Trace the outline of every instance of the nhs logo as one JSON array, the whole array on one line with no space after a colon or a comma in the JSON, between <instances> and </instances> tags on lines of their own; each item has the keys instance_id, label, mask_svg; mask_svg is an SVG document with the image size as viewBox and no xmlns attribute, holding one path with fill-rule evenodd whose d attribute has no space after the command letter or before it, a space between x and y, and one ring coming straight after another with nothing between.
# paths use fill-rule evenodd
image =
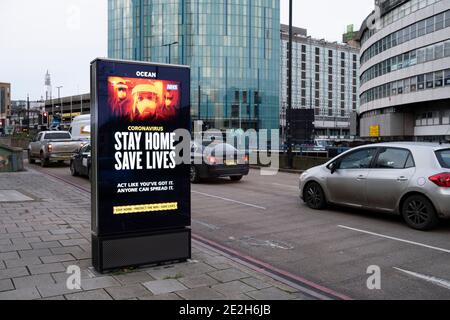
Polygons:
<instances>
[{"instance_id":1,"label":"nhs logo","mask_svg":"<svg viewBox=\"0 0 450 320\"><path fill-rule=\"evenodd\" d=\"M167 86L167 90L170 91L178 91L178 85L174 84L168 84Z\"/></svg>"}]
</instances>

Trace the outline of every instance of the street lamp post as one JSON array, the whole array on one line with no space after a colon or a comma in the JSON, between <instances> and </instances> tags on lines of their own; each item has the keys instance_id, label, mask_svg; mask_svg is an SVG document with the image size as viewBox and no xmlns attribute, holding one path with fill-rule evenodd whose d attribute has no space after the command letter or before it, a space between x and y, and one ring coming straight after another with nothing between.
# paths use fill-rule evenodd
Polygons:
<instances>
[{"instance_id":1,"label":"street lamp post","mask_svg":"<svg viewBox=\"0 0 450 320\"><path fill-rule=\"evenodd\" d=\"M293 167L293 161L292 138L292 125L291 121L292 111L292 84L293 50L293 0L289 0L289 31L288 54L288 73L287 100L286 123L287 147L287 157L288 161L287 165L288 169Z\"/></svg>"},{"instance_id":2,"label":"street lamp post","mask_svg":"<svg viewBox=\"0 0 450 320\"><path fill-rule=\"evenodd\" d=\"M162 45L162 47L168 47L169 49L169 64L171 64L171 48L174 44L175 45L179 43L176 41L174 42Z\"/></svg>"},{"instance_id":3,"label":"street lamp post","mask_svg":"<svg viewBox=\"0 0 450 320\"><path fill-rule=\"evenodd\" d=\"M60 90L64 87L63 86L60 86L56 87L58 90L58 98L61 109L61 126L63 123L63 107L60 94Z\"/></svg>"}]
</instances>

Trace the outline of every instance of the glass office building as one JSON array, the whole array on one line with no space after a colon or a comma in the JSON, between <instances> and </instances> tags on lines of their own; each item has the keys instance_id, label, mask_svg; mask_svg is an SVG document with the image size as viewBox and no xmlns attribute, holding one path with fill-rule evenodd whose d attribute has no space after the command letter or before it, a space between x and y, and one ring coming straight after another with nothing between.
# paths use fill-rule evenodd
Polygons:
<instances>
[{"instance_id":1,"label":"glass office building","mask_svg":"<svg viewBox=\"0 0 450 320\"><path fill-rule=\"evenodd\" d=\"M109 20L108 54L110 58L191 65L191 99L193 119L201 119L216 129L240 128L245 129L279 129L279 121L280 33L280 0L108 0Z\"/></svg>"}]
</instances>

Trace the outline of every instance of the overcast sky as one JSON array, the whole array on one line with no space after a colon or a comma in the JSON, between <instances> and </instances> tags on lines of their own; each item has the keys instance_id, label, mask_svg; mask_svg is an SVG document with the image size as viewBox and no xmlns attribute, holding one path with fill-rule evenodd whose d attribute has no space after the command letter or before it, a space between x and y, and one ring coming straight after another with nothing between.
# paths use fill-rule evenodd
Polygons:
<instances>
[{"instance_id":1,"label":"overcast sky","mask_svg":"<svg viewBox=\"0 0 450 320\"><path fill-rule=\"evenodd\" d=\"M63 86L60 92L62 96L89 92L89 62L95 58L107 56L107 0L0 0L0 82L10 82L12 86L12 96L13 100L26 99L27 92L34 101L44 95L44 77L47 69L51 72L54 96L57 96L56 86ZM294 26L308 28L309 34L316 38L339 42L348 24L355 24L355 29L359 28L360 24L373 8L374 0L317 0L313 1L301 0L294 0ZM288 23L288 0L280 0L282 5L281 14L282 23Z\"/></svg>"}]
</instances>

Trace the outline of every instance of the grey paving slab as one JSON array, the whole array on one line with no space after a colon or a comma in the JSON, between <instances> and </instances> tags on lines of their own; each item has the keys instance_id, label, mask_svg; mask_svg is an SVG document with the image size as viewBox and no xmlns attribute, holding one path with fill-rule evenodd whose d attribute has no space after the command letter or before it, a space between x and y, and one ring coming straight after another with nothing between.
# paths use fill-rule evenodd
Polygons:
<instances>
[{"instance_id":1,"label":"grey paving slab","mask_svg":"<svg viewBox=\"0 0 450 320\"><path fill-rule=\"evenodd\" d=\"M27 243L24 243L15 245L14 244L10 245L0 245L0 253L14 252L15 251L32 249L30 245Z\"/></svg>"},{"instance_id":2,"label":"grey paving slab","mask_svg":"<svg viewBox=\"0 0 450 320\"><path fill-rule=\"evenodd\" d=\"M149 291L155 295L157 295L177 292L178 291L185 290L187 289L182 283L177 280L173 279L169 280L159 280L147 282L143 284Z\"/></svg>"},{"instance_id":3,"label":"grey paving slab","mask_svg":"<svg viewBox=\"0 0 450 320\"><path fill-rule=\"evenodd\" d=\"M41 297L37 289L35 288L26 288L24 289L15 290L11 291L8 291L0 293L0 300L33 300L40 299Z\"/></svg>"},{"instance_id":4,"label":"grey paving slab","mask_svg":"<svg viewBox=\"0 0 450 320\"><path fill-rule=\"evenodd\" d=\"M146 295L149 293L147 289L143 286L139 284L134 284L136 285L130 285L118 287L114 287L108 288L105 289L113 299L118 300L124 300L141 297Z\"/></svg>"},{"instance_id":5,"label":"grey paving slab","mask_svg":"<svg viewBox=\"0 0 450 320\"><path fill-rule=\"evenodd\" d=\"M252 277L248 278L242 279L240 280L245 283L254 288L259 290L268 288L272 286L271 284L263 281L259 279Z\"/></svg>"},{"instance_id":6,"label":"grey paving slab","mask_svg":"<svg viewBox=\"0 0 450 320\"><path fill-rule=\"evenodd\" d=\"M61 244L57 241L49 241L47 242L31 243L31 247L34 249L44 249L61 247Z\"/></svg>"},{"instance_id":7,"label":"grey paving slab","mask_svg":"<svg viewBox=\"0 0 450 320\"><path fill-rule=\"evenodd\" d=\"M0 270L0 280L12 278L27 276L29 275L27 268L23 267L19 267L17 268L13 268L2 270Z\"/></svg>"},{"instance_id":8,"label":"grey paving slab","mask_svg":"<svg viewBox=\"0 0 450 320\"><path fill-rule=\"evenodd\" d=\"M62 272L66 271L66 268L60 263L52 263L50 264L45 264L39 265L29 266L30 273L35 275L40 274L54 273L58 272Z\"/></svg>"},{"instance_id":9,"label":"grey paving slab","mask_svg":"<svg viewBox=\"0 0 450 320\"><path fill-rule=\"evenodd\" d=\"M40 275L30 276L18 278L14 278L13 281L14 284L16 289L29 288L40 286L46 286L55 284L55 282L51 276L50 274L44 274Z\"/></svg>"},{"instance_id":10,"label":"grey paving slab","mask_svg":"<svg viewBox=\"0 0 450 320\"><path fill-rule=\"evenodd\" d=\"M70 261L74 261L76 260L72 255L68 254L63 254L65 255L54 255L45 257L41 257L42 262L47 264L49 263L66 262Z\"/></svg>"},{"instance_id":11,"label":"grey paving slab","mask_svg":"<svg viewBox=\"0 0 450 320\"><path fill-rule=\"evenodd\" d=\"M218 281L206 274L202 275L196 276L193 276L179 279L180 282L187 287L191 289L196 288L208 286L212 286L218 284Z\"/></svg>"},{"instance_id":12,"label":"grey paving slab","mask_svg":"<svg viewBox=\"0 0 450 320\"><path fill-rule=\"evenodd\" d=\"M66 282L63 282L59 283L50 285L38 286L37 288L42 297L46 298L51 297L59 296L67 294L71 294L83 291L81 290L74 290L68 289Z\"/></svg>"},{"instance_id":13,"label":"grey paving slab","mask_svg":"<svg viewBox=\"0 0 450 320\"><path fill-rule=\"evenodd\" d=\"M5 261L5 263L8 269L9 268L24 267L34 265L38 265L42 264L42 261L37 257L30 257L32 258L17 259L13 260L9 260Z\"/></svg>"},{"instance_id":14,"label":"grey paving slab","mask_svg":"<svg viewBox=\"0 0 450 320\"><path fill-rule=\"evenodd\" d=\"M129 285L134 284L143 283L155 280L155 279L151 277L148 273L144 272L133 272L131 273L113 275L115 279L121 283L123 285Z\"/></svg>"},{"instance_id":15,"label":"grey paving slab","mask_svg":"<svg viewBox=\"0 0 450 320\"><path fill-rule=\"evenodd\" d=\"M65 295L66 300L81 300L85 301L102 300L112 300L112 298L105 290L101 289L100 290L88 291L73 294Z\"/></svg>"},{"instance_id":16,"label":"grey paving slab","mask_svg":"<svg viewBox=\"0 0 450 320\"><path fill-rule=\"evenodd\" d=\"M215 271L216 269L202 262L188 262L167 267L163 267L151 269L147 271L153 278L160 280L164 280L164 279L177 277L178 278L199 275Z\"/></svg>"},{"instance_id":17,"label":"grey paving slab","mask_svg":"<svg viewBox=\"0 0 450 320\"><path fill-rule=\"evenodd\" d=\"M63 245L61 246L66 246L83 245L87 245L90 243L85 239L72 239L68 240L60 240L60 243Z\"/></svg>"},{"instance_id":18,"label":"grey paving slab","mask_svg":"<svg viewBox=\"0 0 450 320\"><path fill-rule=\"evenodd\" d=\"M43 298L42 298L38 300L47 301L64 301L66 300L64 296L55 296L57 297Z\"/></svg>"},{"instance_id":19,"label":"grey paving slab","mask_svg":"<svg viewBox=\"0 0 450 320\"><path fill-rule=\"evenodd\" d=\"M83 279L81 282L81 286L83 290L91 290L100 289L118 286L122 285L115 279L112 277L108 276L106 277L101 277L90 279Z\"/></svg>"},{"instance_id":20,"label":"grey paving slab","mask_svg":"<svg viewBox=\"0 0 450 320\"><path fill-rule=\"evenodd\" d=\"M34 249L32 250L25 250L19 251L19 254L21 258L40 257L46 256L50 256L51 254L51 253L49 249Z\"/></svg>"},{"instance_id":21,"label":"grey paving slab","mask_svg":"<svg viewBox=\"0 0 450 320\"><path fill-rule=\"evenodd\" d=\"M143 295L145 296L138 297L138 300L157 301L172 301L183 300L179 296L173 293L169 293L171 294L167 294L155 296L151 294Z\"/></svg>"},{"instance_id":22,"label":"grey paving slab","mask_svg":"<svg viewBox=\"0 0 450 320\"><path fill-rule=\"evenodd\" d=\"M214 290L210 288L206 287L201 287L203 288L198 288L181 291L177 292L176 294L185 300L191 300L195 301L200 300L221 300L225 298L225 296Z\"/></svg>"},{"instance_id":23,"label":"grey paving slab","mask_svg":"<svg viewBox=\"0 0 450 320\"><path fill-rule=\"evenodd\" d=\"M11 280L12 279L3 279L5 280L0 280L0 292L8 291L13 290L14 290L14 286Z\"/></svg>"},{"instance_id":24,"label":"grey paving slab","mask_svg":"<svg viewBox=\"0 0 450 320\"><path fill-rule=\"evenodd\" d=\"M246 278L250 277L250 275L239 270L234 268L231 269L223 270L210 273L208 274L212 277L221 282L229 282Z\"/></svg>"},{"instance_id":25,"label":"grey paving slab","mask_svg":"<svg viewBox=\"0 0 450 320\"><path fill-rule=\"evenodd\" d=\"M240 281L233 281L226 283L213 286L212 285L212 289L224 295L224 296L231 297L246 293L255 290L254 288Z\"/></svg>"},{"instance_id":26,"label":"grey paving slab","mask_svg":"<svg viewBox=\"0 0 450 320\"><path fill-rule=\"evenodd\" d=\"M296 298L296 296L294 295L281 290L281 289L273 287L265 289L245 293L249 296L255 299L256 300L292 300Z\"/></svg>"},{"instance_id":27,"label":"grey paving slab","mask_svg":"<svg viewBox=\"0 0 450 320\"><path fill-rule=\"evenodd\" d=\"M0 202L18 202L33 201L35 200L31 198L20 192L16 190L0 190Z\"/></svg>"},{"instance_id":28,"label":"grey paving slab","mask_svg":"<svg viewBox=\"0 0 450 320\"><path fill-rule=\"evenodd\" d=\"M69 238L68 236L64 235L52 235L48 234L50 235L44 235L40 237L43 240L41 241L48 242L64 240L68 240ZM46 231L44 232L49 232L47 231Z\"/></svg>"},{"instance_id":29,"label":"grey paving slab","mask_svg":"<svg viewBox=\"0 0 450 320\"><path fill-rule=\"evenodd\" d=\"M15 260L20 258L17 252L9 252L5 253L0 253L0 260L6 261L9 260Z\"/></svg>"}]
</instances>

